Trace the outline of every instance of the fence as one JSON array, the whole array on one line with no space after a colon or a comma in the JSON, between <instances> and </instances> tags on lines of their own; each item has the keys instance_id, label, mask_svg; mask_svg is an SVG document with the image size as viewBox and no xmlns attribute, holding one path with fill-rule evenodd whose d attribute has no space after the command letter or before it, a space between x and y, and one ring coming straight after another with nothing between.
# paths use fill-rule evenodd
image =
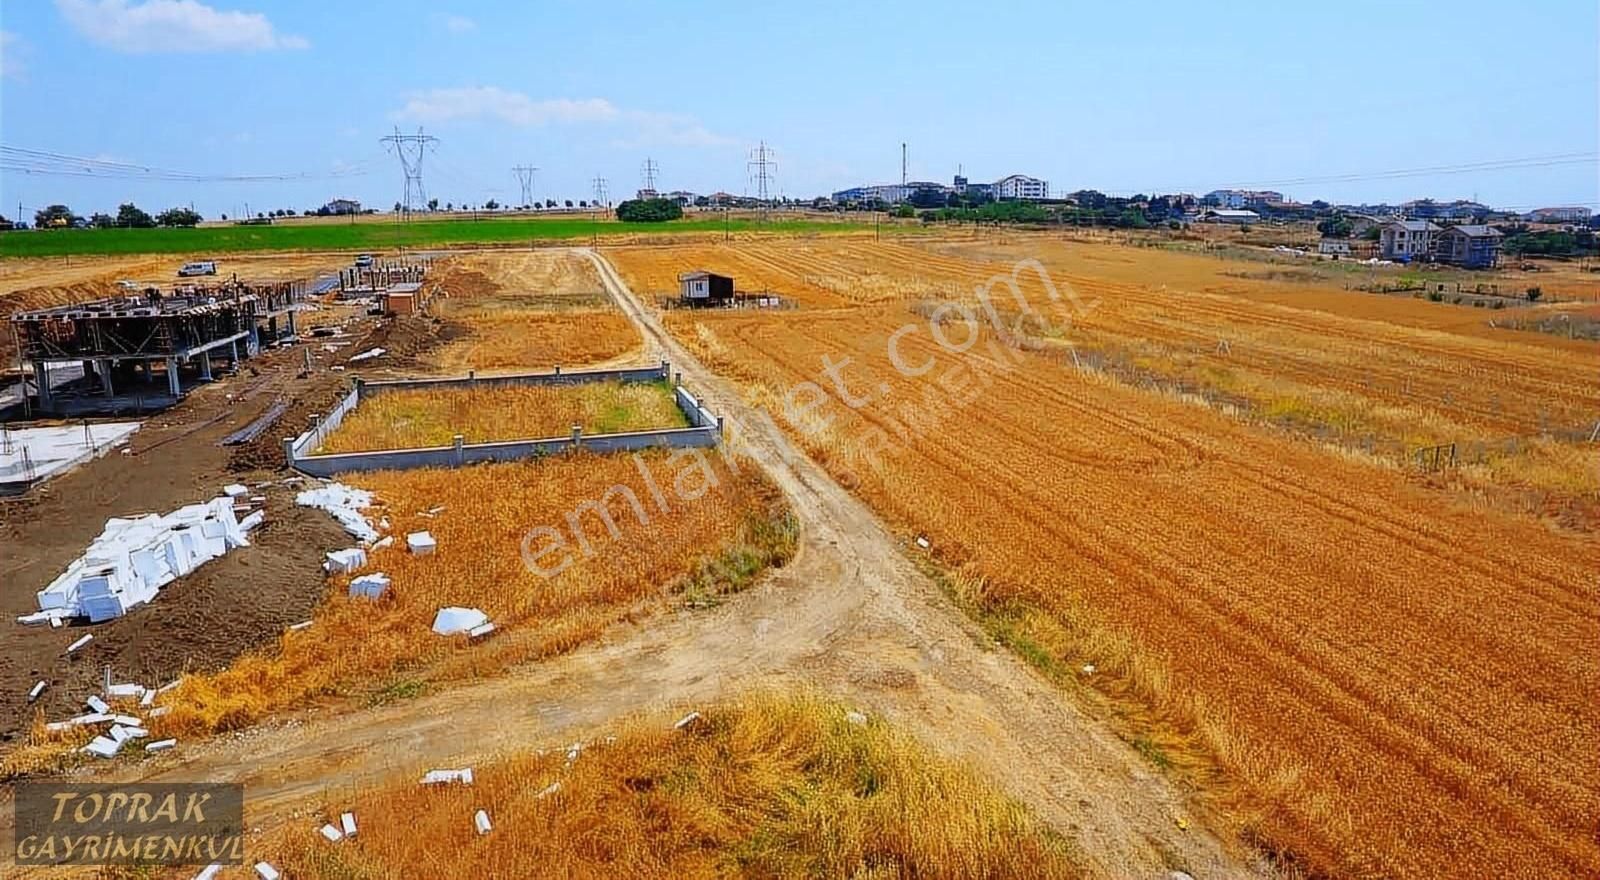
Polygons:
<instances>
[{"instance_id":1,"label":"fence","mask_svg":"<svg viewBox=\"0 0 1600 880\"><path fill-rule=\"evenodd\" d=\"M482 463L514 461L580 449L602 452L625 452L660 446L679 448L717 446L723 433L723 422L681 385L681 377L675 380L674 398L691 427L588 435L575 427L570 436L467 444L459 434L450 446L324 454L313 454L338 427L344 418L365 398L390 391L415 389L460 390L528 385L571 385L606 381L639 382L666 381L670 375L670 365L664 361L658 367L570 372L480 377L473 374L460 378L388 380L379 382L356 381L350 392L308 431L283 441L286 460L291 468L311 476L330 477L342 473L439 467L450 468Z\"/></svg>"}]
</instances>

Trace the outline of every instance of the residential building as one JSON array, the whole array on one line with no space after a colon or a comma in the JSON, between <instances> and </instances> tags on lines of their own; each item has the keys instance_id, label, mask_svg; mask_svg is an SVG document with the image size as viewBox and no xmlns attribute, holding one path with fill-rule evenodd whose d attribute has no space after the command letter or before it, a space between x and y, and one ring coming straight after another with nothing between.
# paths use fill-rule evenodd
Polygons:
<instances>
[{"instance_id":1,"label":"residential building","mask_svg":"<svg viewBox=\"0 0 1600 880\"><path fill-rule=\"evenodd\" d=\"M665 198L676 202L682 207L688 207L696 204L697 194L687 191L673 191L666 194Z\"/></svg>"},{"instance_id":2,"label":"residential building","mask_svg":"<svg viewBox=\"0 0 1600 880\"><path fill-rule=\"evenodd\" d=\"M701 269L679 275L680 287L680 297L686 303L694 305L704 305L716 303L724 303L734 298L734 282L732 277L716 274Z\"/></svg>"},{"instance_id":3,"label":"residential building","mask_svg":"<svg viewBox=\"0 0 1600 880\"><path fill-rule=\"evenodd\" d=\"M1350 241L1346 239L1323 238L1319 241L1318 252L1323 255L1339 257L1348 257L1351 253Z\"/></svg>"},{"instance_id":4,"label":"residential building","mask_svg":"<svg viewBox=\"0 0 1600 880\"><path fill-rule=\"evenodd\" d=\"M1445 228L1435 236L1432 256L1438 261L1467 268L1492 268L1496 266L1501 245L1502 233L1487 225L1458 225Z\"/></svg>"},{"instance_id":5,"label":"residential building","mask_svg":"<svg viewBox=\"0 0 1600 880\"><path fill-rule=\"evenodd\" d=\"M326 203L319 213L337 215L359 214L361 210L361 203L353 199L335 198Z\"/></svg>"},{"instance_id":6,"label":"residential building","mask_svg":"<svg viewBox=\"0 0 1600 880\"><path fill-rule=\"evenodd\" d=\"M1493 211L1487 206L1470 200L1457 200L1447 203L1440 203L1428 198L1403 203L1400 207L1403 216L1413 219L1468 220L1484 217Z\"/></svg>"},{"instance_id":7,"label":"residential building","mask_svg":"<svg viewBox=\"0 0 1600 880\"><path fill-rule=\"evenodd\" d=\"M1380 253L1384 259L1395 260L1404 262L1427 257L1432 251L1435 236L1440 232L1440 227L1427 220L1395 220L1380 227Z\"/></svg>"},{"instance_id":8,"label":"residential building","mask_svg":"<svg viewBox=\"0 0 1600 880\"><path fill-rule=\"evenodd\" d=\"M1233 190L1216 190L1206 194L1201 200L1207 204L1226 209L1235 210L1259 205L1280 204L1285 201L1283 194L1275 191Z\"/></svg>"},{"instance_id":9,"label":"residential building","mask_svg":"<svg viewBox=\"0 0 1600 880\"><path fill-rule=\"evenodd\" d=\"M1047 181L1019 174L1013 174L993 183L993 194L996 199L1041 200L1049 199L1049 190Z\"/></svg>"},{"instance_id":10,"label":"residential building","mask_svg":"<svg viewBox=\"0 0 1600 880\"><path fill-rule=\"evenodd\" d=\"M1588 222L1592 214L1591 209L1586 207L1568 206L1566 207L1549 207L1536 209L1527 213L1523 218L1531 222L1546 223L1561 223L1584 224Z\"/></svg>"}]
</instances>

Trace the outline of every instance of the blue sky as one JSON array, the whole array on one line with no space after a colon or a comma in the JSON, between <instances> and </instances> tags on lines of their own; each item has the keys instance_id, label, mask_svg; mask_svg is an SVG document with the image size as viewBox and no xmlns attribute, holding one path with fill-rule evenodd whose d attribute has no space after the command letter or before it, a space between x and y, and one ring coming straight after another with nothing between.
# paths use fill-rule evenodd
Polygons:
<instances>
[{"instance_id":1,"label":"blue sky","mask_svg":"<svg viewBox=\"0 0 1600 880\"><path fill-rule=\"evenodd\" d=\"M750 191L745 159L759 138L773 145L782 193L809 196L856 184L899 180L901 141L909 143L911 178L948 181L959 165L976 181L1020 171L1049 179L1053 190L1189 191L1354 174L1364 179L1273 185L1302 200L1367 201L1465 197L1513 207L1599 203L1596 161L1387 179L1366 176L1376 172L1594 152L1597 148L1597 4L1591 0L1527 3L1097 3L579 3L233 0L8 0L0 8L0 144L214 175L309 174L311 178L257 183L179 182L28 175L0 169L0 215L59 200L86 214L131 199L152 210L191 201L204 213L312 207L337 194L385 207L401 196L400 165L377 141L396 125L440 138L423 165L428 194L459 203L519 197L511 165L536 164L539 197L588 198L594 176L607 177L614 199L637 188L645 158L659 162L662 189Z\"/></svg>"}]
</instances>

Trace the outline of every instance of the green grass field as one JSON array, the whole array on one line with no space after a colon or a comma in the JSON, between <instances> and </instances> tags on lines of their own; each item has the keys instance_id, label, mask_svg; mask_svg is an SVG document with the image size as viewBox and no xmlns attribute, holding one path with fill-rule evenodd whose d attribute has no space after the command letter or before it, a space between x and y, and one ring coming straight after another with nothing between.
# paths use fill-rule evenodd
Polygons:
<instances>
[{"instance_id":1,"label":"green grass field","mask_svg":"<svg viewBox=\"0 0 1600 880\"><path fill-rule=\"evenodd\" d=\"M666 235L768 232L776 234L839 233L871 229L866 225L842 222L786 219L763 222L751 219L689 219L664 223L631 223L585 218L500 217L475 221L460 219L416 221L407 223L365 222L351 224L316 223L263 226L210 226L188 229L74 229L0 232L0 258L78 255L185 254L201 257L230 252L269 250L388 250L401 247L422 248L461 244L502 244L540 240L563 240L645 234Z\"/></svg>"}]
</instances>

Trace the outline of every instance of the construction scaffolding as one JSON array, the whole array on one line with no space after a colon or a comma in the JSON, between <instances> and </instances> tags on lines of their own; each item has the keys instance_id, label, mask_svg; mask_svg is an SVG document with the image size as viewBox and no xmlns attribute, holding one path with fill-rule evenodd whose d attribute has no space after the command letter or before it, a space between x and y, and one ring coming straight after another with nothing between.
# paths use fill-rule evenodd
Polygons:
<instances>
[{"instance_id":1,"label":"construction scaffolding","mask_svg":"<svg viewBox=\"0 0 1600 880\"><path fill-rule=\"evenodd\" d=\"M177 401L184 392L183 372L188 369L194 380L211 381L214 358L225 358L229 367L258 353L262 346L295 334L295 310L304 291L300 282L254 284L231 281L216 285L186 285L169 294L152 287L140 294L17 313L10 317L17 343L19 366L32 373L37 408L43 412L70 414L126 408L136 398L139 408L166 406ZM93 399L83 400L83 391L94 391Z\"/></svg>"}]
</instances>

